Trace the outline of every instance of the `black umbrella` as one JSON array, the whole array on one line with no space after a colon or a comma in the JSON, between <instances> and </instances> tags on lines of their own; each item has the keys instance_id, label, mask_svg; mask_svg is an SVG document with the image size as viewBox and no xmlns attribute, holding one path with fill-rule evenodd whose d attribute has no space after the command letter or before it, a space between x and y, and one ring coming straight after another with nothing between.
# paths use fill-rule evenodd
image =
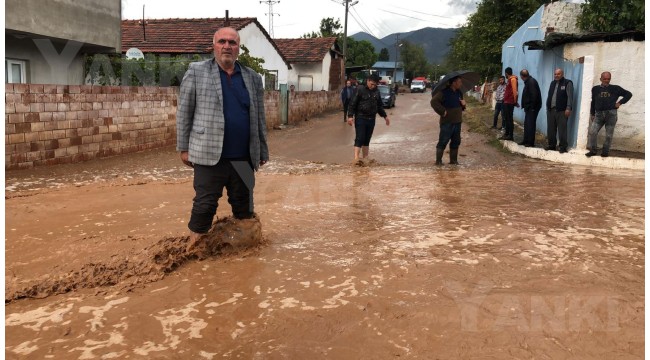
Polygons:
<instances>
[{"instance_id":1,"label":"black umbrella","mask_svg":"<svg viewBox=\"0 0 650 360\"><path fill-rule=\"evenodd\" d=\"M434 88L432 92L432 96L447 87L449 80L455 77L461 77L462 81L461 91L464 92L471 90L474 86L478 84L480 80L480 76L477 72L462 70L454 71L447 74L442 78Z\"/></svg>"}]
</instances>

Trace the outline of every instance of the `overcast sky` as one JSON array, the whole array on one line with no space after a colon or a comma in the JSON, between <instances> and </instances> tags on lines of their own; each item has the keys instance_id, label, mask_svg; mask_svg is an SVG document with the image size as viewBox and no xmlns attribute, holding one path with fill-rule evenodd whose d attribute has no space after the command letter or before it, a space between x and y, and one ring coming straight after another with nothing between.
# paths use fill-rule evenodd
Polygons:
<instances>
[{"instance_id":1,"label":"overcast sky","mask_svg":"<svg viewBox=\"0 0 650 360\"><path fill-rule=\"evenodd\" d=\"M389 34L411 31L426 27L451 28L459 27L467 20L467 16L475 10L477 0L364 0L358 0L358 3L350 8L348 19L348 36L364 31L381 39ZM122 0L122 19L141 19L144 4L146 19L174 18L212 18L225 16L225 10L229 10L229 17L256 17L262 26L269 32L269 4L256 0L236 0L232 1L216 0ZM331 17L340 21L343 27L345 16L345 8L343 0L282 0L272 5L273 19L273 34L275 38L298 38L303 34L318 31L321 19Z\"/></svg>"}]
</instances>

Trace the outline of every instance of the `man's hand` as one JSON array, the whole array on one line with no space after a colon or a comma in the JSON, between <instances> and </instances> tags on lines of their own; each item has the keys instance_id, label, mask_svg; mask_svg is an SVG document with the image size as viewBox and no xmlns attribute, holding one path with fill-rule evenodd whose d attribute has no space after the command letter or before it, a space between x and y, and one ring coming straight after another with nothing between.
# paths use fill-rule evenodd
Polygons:
<instances>
[{"instance_id":1,"label":"man's hand","mask_svg":"<svg viewBox=\"0 0 650 360\"><path fill-rule=\"evenodd\" d=\"M189 155L188 151L183 151L181 152L180 153L180 157L183 163L188 166L193 167L193 163L188 160L189 156Z\"/></svg>"},{"instance_id":2,"label":"man's hand","mask_svg":"<svg viewBox=\"0 0 650 360\"><path fill-rule=\"evenodd\" d=\"M259 165L261 167L268 162L265 160L260 160Z\"/></svg>"},{"instance_id":3,"label":"man's hand","mask_svg":"<svg viewBox=\"0 0 650 360\"><path fill-rule=\"evenodd\" d=\"M353 124L353 117L348 117L347 124L348 122L348 125L352 126Z\"/></svg>"},{"instance_id":4,"label":"man's hand","mask_svg":"<svg viewBox=\"0 0 650 360\"><path fill-rule=\"evenodd\" d=\"M390 121L388 116L386 116L385 119L386 125L389 126L390 126Z\"/></svg>"},{"instance_id":5,"label":"man's hand","mask_svg":"<svg viewBox=\"0 0 650 360\"><path fill-rule=\"evenodd\" d=\"M566 109L564 113L566 118L569 118L571 113L571 110L567 109Z\"/></svg>"}]
</instances>

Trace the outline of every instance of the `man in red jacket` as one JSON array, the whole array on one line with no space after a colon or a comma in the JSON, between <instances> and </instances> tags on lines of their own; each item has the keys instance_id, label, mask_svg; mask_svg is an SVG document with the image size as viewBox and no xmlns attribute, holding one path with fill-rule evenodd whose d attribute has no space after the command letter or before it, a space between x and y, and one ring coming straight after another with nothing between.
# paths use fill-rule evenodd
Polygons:
<instances>
[{"instance_id":1,"label":"man in red jacket","mask_svg":"<svg viewBox=\"0 0 650 360\"><path fill-rule=\"evenodd\" d=\"M504 134L499 140L509 140L513 141L513 132L514 128L513 117L514 107L518 105L517 98L518 100L518 78L512 72L512 68L506 67L505 72L507 79L503 102L504 106L503 121L505 124L505 130Z\"/></svg>"}]
</instances>

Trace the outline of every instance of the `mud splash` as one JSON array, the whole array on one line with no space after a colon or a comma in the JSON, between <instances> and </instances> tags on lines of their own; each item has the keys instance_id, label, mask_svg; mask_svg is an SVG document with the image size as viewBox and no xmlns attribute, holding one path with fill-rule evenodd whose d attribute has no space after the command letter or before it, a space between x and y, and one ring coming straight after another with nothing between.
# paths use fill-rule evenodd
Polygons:
<instances>
[{"instance_id":1,"label":"mud splash","mask_svg":"<svg viewBox=\"0 0 650 360\"><path fill-rule=\"evenodd\" d=\"M231 217L217 219L207 234L192 242L188 236L180 237L168 237L134 254L114 254L109 262L86 264L79 269L54 278L47 277L43 279L29 281L28 283L7 284L5 303L26 298L41 298L86 288L94 288L108 286L121 285L123 290L127 290L135 286L160 280L189 261L206 259L210 257L234 255L255 248L263 243L261 223L257 217L251 219L237 220Z\"/></svg>"}]
</instances>

